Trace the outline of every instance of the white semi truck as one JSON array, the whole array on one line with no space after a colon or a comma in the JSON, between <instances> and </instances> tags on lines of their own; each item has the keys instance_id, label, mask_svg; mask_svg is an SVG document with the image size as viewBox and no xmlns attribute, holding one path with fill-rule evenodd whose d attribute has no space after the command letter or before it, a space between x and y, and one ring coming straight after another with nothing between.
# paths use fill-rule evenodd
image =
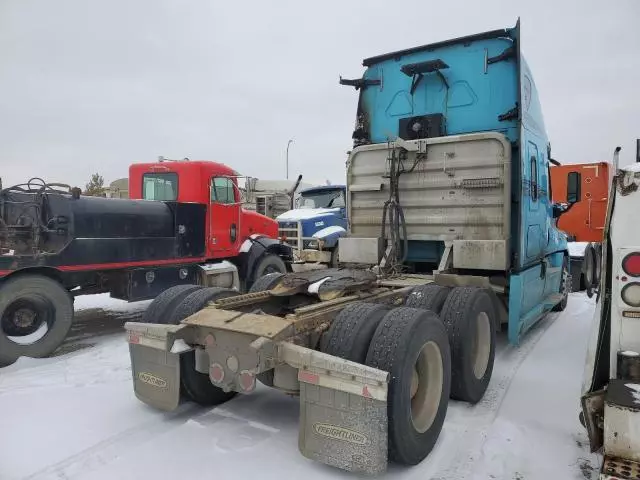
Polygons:
<instances>
[{"instance_id":1,"label":"white semi truck","mask_svg":"<svg viewBox=\"0 0 640 480\"><path fill-rule=\"evenodd\" d=\"M617 168L617 157L619 147L616 151L615 172L610 191L602 254L602 273L598 292L594 323L588 350L581 405L581 421L588 430L592 451L602 450L603 462L599 478L603 480L628 480L640 478L640 226L637 221L629 221L637 217L637 210L640 205L640 162L627 167Z\"/></svg>"}]
</instances>

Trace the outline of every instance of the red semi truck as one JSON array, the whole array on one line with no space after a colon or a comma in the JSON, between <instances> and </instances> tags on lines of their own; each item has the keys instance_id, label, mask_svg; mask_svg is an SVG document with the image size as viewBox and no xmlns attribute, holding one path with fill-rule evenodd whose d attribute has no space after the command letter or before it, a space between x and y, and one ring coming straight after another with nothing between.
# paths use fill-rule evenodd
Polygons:
<instances>
[{"instance_id":1,"label":"red semi truck","mask_svg":"<svg viewBox=\"0 0 640 480\"><path fill-rule=\"evenodd\" d=\"M129 184L130 200L81 196L78 189L34 179L25 184L0 189L0 366L12 363L20 356L42 357L51 354L64 339L73 321L73 296L108 292L112 297L132 302L153 298L171 287L182 290L186 297L192 284L248 289L258 277L268 273L288 271L292 256L291 247L276 240L279 225L272 219L242 208L237 172L223 164L205 161L162 161L154 163L135 164L130 167Z\"/></svg>"}]
</instances>

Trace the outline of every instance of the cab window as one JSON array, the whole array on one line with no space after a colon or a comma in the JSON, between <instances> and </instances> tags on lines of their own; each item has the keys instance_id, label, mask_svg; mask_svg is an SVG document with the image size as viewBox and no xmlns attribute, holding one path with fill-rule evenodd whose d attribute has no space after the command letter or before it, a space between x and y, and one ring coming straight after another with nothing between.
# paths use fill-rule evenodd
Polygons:
<instances>
[{"instance_id":1,"label":"cab window","mask_svg":"<svg viewBox=\"0 0 640 480\"><path fill-rule=\"evenodd\" d=\"M234 186L233 181L226 177L215 177L212 182L211 195L211 202L221 203L226 204L231 204L235 203Z\"/></svg>"},{"instance_id":2,"label":"cab window","mask_svg":"<svg viewBox=\"0 0 640 480\"><path fill-rule=\"evenodd\" d=\"M346 206L344 193L342 190L339 195L332 200L331 205L333 207L338 207L342 208Z\"/></svg>"},{"instance_id":3,"label":"cab window","mask_svg":"<svg viewBox=\"0 0 640 480\"><path fill-rule=\"evenodd\" d=\"M344 191L341 189L336 190L326 189L321 189L302 192L298 204L303 208L328 208L345 207L345 200Z\"/></svg>"},{"instance_id":4,"label":"cab window","mask_svg":"<svg viewBox=\"0 0 640 480\"><path fill-rule=\"evenodd\" d=\"M145 173L143 176L143 185L142 198L146 200L173 201L177 200L178 186L178 175L175 173Z\"/></svg>"}]
</instances>

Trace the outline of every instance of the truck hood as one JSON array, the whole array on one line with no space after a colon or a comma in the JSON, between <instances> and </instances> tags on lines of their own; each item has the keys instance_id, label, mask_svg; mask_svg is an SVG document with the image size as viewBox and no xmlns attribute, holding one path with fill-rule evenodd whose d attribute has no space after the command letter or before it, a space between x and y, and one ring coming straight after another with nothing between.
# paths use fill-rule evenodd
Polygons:
<instances>
[{"instance_id":1,"label":"truck hood","mask_svg":"<svg viewBox=\"0 0 640 480\"><path fill-rule=\"evenodd\" d=\"M276 220L280 222L295 221L306 220L321 216L336 214L340 212L340 208L309 208L307 209L296 209L285 212L277 217L276 216Z\"/></svg>"}]
</instances>

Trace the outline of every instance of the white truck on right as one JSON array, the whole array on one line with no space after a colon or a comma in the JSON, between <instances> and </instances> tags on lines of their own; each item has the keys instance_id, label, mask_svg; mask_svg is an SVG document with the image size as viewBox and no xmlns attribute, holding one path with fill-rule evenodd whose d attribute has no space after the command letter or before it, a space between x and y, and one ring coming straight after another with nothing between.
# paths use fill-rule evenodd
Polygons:
<instances>
[{"instance_id":1,"label":"white truck on right","mask_svg":"<svg viewBox=\"0 0 640 480\"><path fill-rule=\"evenodd\" d=\"M598 290L594 322L588 348L582 396L580 420L587 429L592 451L602 451L603 463L599 476L600 480L640 480L640 224L635 220L640 202L640 162L620 168L614 165L615 172L611 185L602 254L602 273Z\"/></svg>"}]
</instances>

